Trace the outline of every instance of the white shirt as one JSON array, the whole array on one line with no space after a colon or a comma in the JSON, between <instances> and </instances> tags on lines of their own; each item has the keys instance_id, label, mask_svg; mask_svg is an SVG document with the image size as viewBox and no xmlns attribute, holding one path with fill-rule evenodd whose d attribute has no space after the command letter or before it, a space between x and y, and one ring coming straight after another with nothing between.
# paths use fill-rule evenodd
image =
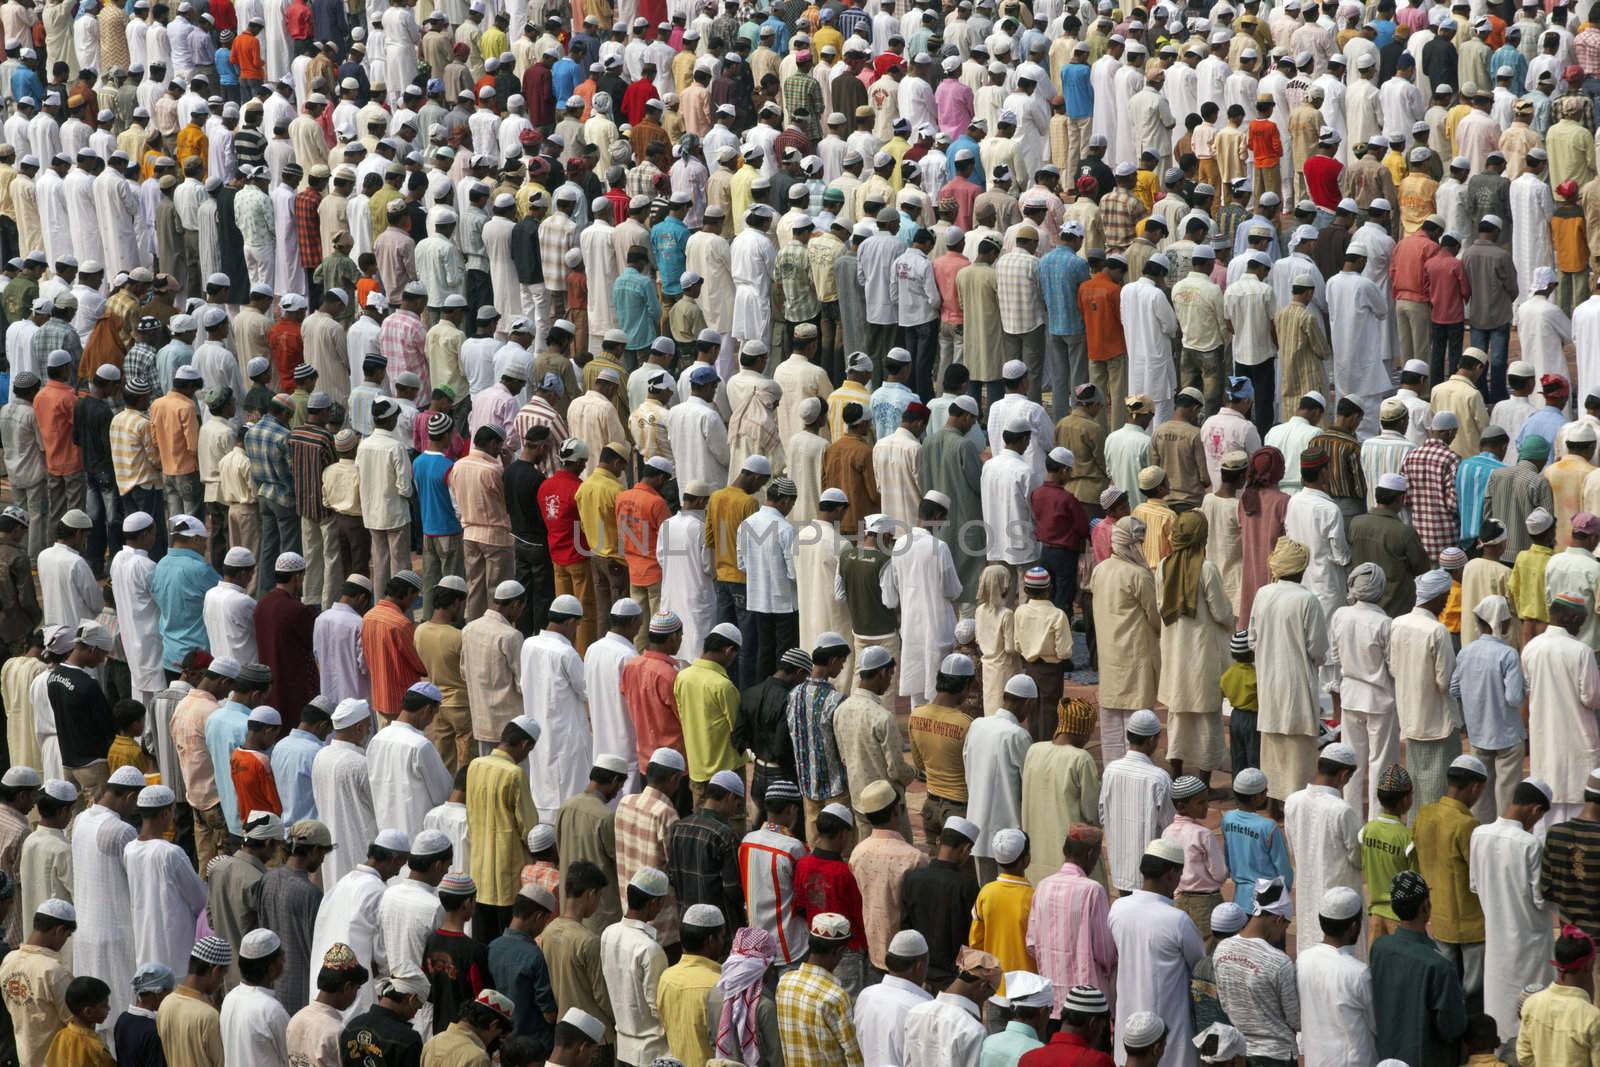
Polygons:
<instances>
[{"instance_id":1,"label":"white shirt","mask_svg":"<svg viewBox=\"0 0 1600 1067\"><path fill-rule=\"evenodd\" d=\"M1337 886L1363 891L1360 844L1361 818L1336 788L1313 783L1289 796L1285 803L1285 832L1294 862L1297 947L1301 954L1322 941L1317 909L1326 891ZM1365 928L1357 952L1365 953Z\"/></svg>"},{"instance_id":2,"label":"white shirt","mask_svg":"<svg viewBox=\"0 0 1600 1067\"><path fill-rule=\"evenodd\" d=\"M162 839L131 841L124 849L133 920L132 929L137 958L141 963L160 962L177 972L179 967L186 969L195 941L196 922L207 901L207 888L180 847Z\"/></svg>"},{"instance_id":3,"label":"white shirt","mask_svg":"<svg viewBox=\"0 0 1600 1067\"><path fill-rule=\"evenodd\" d=\"M116 603L120 631L134 689L142 693L155 693L166 687L162 666L162 643L160 635L160 611L151 591L151 580L156 565L145 550L124 546L111 561L110 575Z\"/></svg>"},{"instance_id":4,"label":"white shirt","mask_svg":"<svg viewBox=\"0 0 1600 1067\"><path fill-rule=\"evenodd\" d=\"M1501 1032L1511 1033L1518 1027L1520 991L1530 984L1544 985L1551 981L1553 941L1551 908L1540 894L1542 848L1540 840L1514 820L1503 817L1473 830L1469 848L1469 886L1494 921L1487 924L1483 967L1484 1011L1494 1017Z\"/></svg>"},{"instance_id":5,"label":"white shirt","mask_svg":"<svg viewBox=\"0 0 1600 1067\"><path fill-rule=\"evenodd\" d=\"M206 592L203 604L203 617L207 632L209 645L215 656L230 656L242 664L257 662L257 647L254 620L255 601L241 586L223 580Z\"/></svg>"},{"instance_id":6,"label":"white shirt","mask_svg":"<svg viewBox=\"0 0 1600 1067\"><path fill-rule=\"evenodd\" d=\"M1030 732L1020 725L1013 712L1000 707L993 714L974 720L965 739L963 758L968 791L967 816L977 824L980 833L973 847L973 856L993 858L992 837L998 830L1021 827L1021 794L1023 762L1032 743Z\"/></svg>"},{"instance_id":7,"label":"white shirt","mask_svg":"<svg viewBox=\"0 0 1600 1067\"><path fill-rule=\"evenodd\" d=\"M855 998L854 1021L863 1064L898 1064L907 1062L903 1057L905 1022L907 1015L913 1008L932 1001L933 997L919 986L891 974L886 974L879 983L866 988Z\"/></svg>"},{"instance_id":8,"label":"white shirt","mask_svg":"<svg viewBox=\"0 0 1600 1067\"><path fill-rule=\"evenodd\" d=\"M452 841L452 869L466 871L471 869L467 814L466 806L463 802L447 801L428 812L423 821L423 830L435 830L445 833Z\"/></svg>"},{"instance_id":9,"label":"white shirt","mask_svg":"<svg viewBox=\"0 0 1600 1067\"><path fill-rule=\"evenodd\" d=\"M736 557L738 565L746 573L747 605L749 611L774 614L797 611L796 575L794 561L795 529L780 512L769 504L765 504L739 524L736 536Z\"/></svg>"},{"instance_id":10,"label":"white shirt","mask_svg":"<svg viewBox=\"0 0 1600 1067\"><path fill-rule=\"evenodd\" d=\"M59 541L41 552L37 560L44 625L64 625L75 628L80 621L96 619L104 606L104 596L88 563L77 550Z\"/></svg>"},{"instance_id":11,"label":"white shirt","mask_svg":"<svg viewBox=\"0 0 1600 1067\"><path fill-rule=\"evenodd\" d=\"M224 1061L228 1063L278 1064L288 1062L287 1031L290 1016L269 987L240 984L226 995L221 1006L220 1028L224 1050ZM314 956L320 965L321 953Z\"/></svg>"},{"instance_id":12,"label":"white shirt","mask_svg":"<svg viewBox=\"0 0 1600 1067\"><path fill-rule=\"evenodd\" d=\"M332 886L326 891L316 917L310 952L310 981L313 989L326 951L335 943L347 944L370 972L382 974L390 971L385 937L379 918L380 903L385 891L384 881L375 869L362 862L337 881L330 881L324 866L324 886ZM367 983L356 1000L345 1012L346 1021L372 1004L372 983Z\"/></svg>"},{"instance_id":13,"label":"white shirt","mask_svg":"<svg viewBox=\"0 0 1600 1067\"><path fill-rule=\"evenodd\" d=\"M885 607L900 609L902 646L899 666L900 694L914 698L913 707L933 697L938 668L944 657L954 648L956 617L954 605L963 588L948 545L927 529L919 527L897 537L889 563L880 573L880 591Z\"/></svg>"},{"instance_id":14,"label":"white shirt","mask_svg":"<svg viewBox=\"0 0 1600 1067\"><path fill-rule=\"evenodd\" d=\"M374 735L366 750L373 809L380 827L401 829L409 836L415 836L423 827L423 820L430 810L447 799L451 791L452 777L429 738L413 726L397 719ZM464 869L453 863L451 869Z\"/></svg>"},{"instance_id":15,"label":"white shirt","mask_svg":"<svg viewBox=\"0 0 1600 1067\"><path fill-rule=\"evenodd\" d=\"M1433 613L1420 605L1392 621L1389 666L1394 678L1402 737L1407 740L1439 740L1462 728L1462 716L1448 690L1454 672L1455 656L1448 631Z\"/></svg>"},{"instance_id":16,"label":"white shirt","mask_svg":"<svg viewBox=\"0 0 1600 1067\"><path fill-rule=\"evenodd\" d=\"M706 541L705 515L703 511L682 510L667 520L658 531L656 557L663 574L660 593L662 609L676 612L684 624L679 657L691 662L700 656L705 636L716 623L711 550Z\"/></svg>"},{"instance_id":17,"label":"white shirt","mask_svg":"<svg viewBox=\"0 0 1600 1067\"><path fill-rule=\"evenodd\" d=\"M373 807L367 758L363 749L349 742L334 738L315 755L312 766L312 789L316 808L332 832L336 848L323 860L322 877L324 886L337 885L342 876L364 862L368 848L377 835L378 826Z\"/></svg>"},{"instance_id":18,"label":"white shirt","mask_svg":"<svg viewBox=\"0 0 1600 1067\"><path fill-rule=\"evenodd\" d=\"M360 638L362 617L343 601L337 601L318 615L313 626L313 649L318 665L323 695L336 703L346 698L367 699L370 694L370 679Z\"/></svg>"},{"instance_id":19,"label":"white shirt","mask_svg":"<svg viewBox=\"0 0 1600 1067\"><path fill-rule=\"evenodd\" d=\"M1589 769L1600 764L1600 731L1593 711L1600 706L1600 670L1590 647L1559 627L1551 626L1527 643L1522 652L1523 669L1529 686L1529 725L1530 773L1551 785L1554 804L1580 804Z\"/></svg>"},{"instance_id":20,"label":"white shirt","mask_svg":"<svg viewBox=\"0 0 1600 1067\"><path fill-rule=\"evenodd\" d=\"M1388 666L1391 619L1376 603L1359 601L1340 608L1333 613L1329 625L1329 666L1340 671L1340 699L1343 709L1371 715L1395 713L1394 681Z\"/></svg>"},{"instance_id":21,"label":"white shirt","mask_svg":"<svg viewBox=\"0 0 1600 1067\"><path fill-rule=\"evenodd\" d=\"M626 917L602 931L600 949L604 975L615 1019L618 1059L625 1063L645 1064L670 1052L656 1006L656 991L660 976L667 966L666 954L657 942L654 928L650 924Z\"/></svg>"},{"instance_id":22,"label":"white shirt","mask_svg":"<svg viewBox=\"0 0 1600 1067\"><path fill-rule=\"evenodd\" d=\"M1031 562L1039 557L1038 543L1034 535L1034 519L1029 496L1039 483L1025 456L1005 447L998 451L983 465L980 476L980 498L982 512L989 536L988 559L1017 566Z\"/></svg>"},{"instance_id":23,"label":"white shirt","mask_svg":"<svg viewBox=\"0 0 1600 1067\"><path fill-rule=\"evenodd\" d=\"M1003 430L1011 419L1019 415L1025 416L1030 423L1031 437L1024 455L1035 472L1034 488L1042 482L1045 474L1044 458L1054 440L1054 423L1041 405L1029 399L1025 393L1008 393L991 404L986 428L989 440L997 454L1004 446Z\"/></svg>"},{"instance_id":24,"label":"white shirt","mask_svg":"<svg viewBox=\"0 0 1600 1067\"><path fill-rule=\"evenodd\" d=\"M1130 751L1105 767L1098 802L1100 823L1105 829L1111 881L1116 888L1125 892L1137 890L1143 884L1137 868L1147 844L1161 836L1175 816L1171 795L1171 779L1167 771L1157 766L1144 752Z\"/></svg>"},{"instance_id":25,"label":"white shirt","mask_svg":"<svg viewBox=\"0 0 1600 1067\"><path fill-rule=\"evenodd\" d=\"M400 973L409 970L420 973L423 968L423 947L428 935L438 928L443 915L437 888L417 879L406 877L396 881L385 889L379 901L378 918L389 959L389 972ZM418 1032L432 1036L432 1003L425 1003L412 1022Z\"/></svg>"},{"instance_id":26,"label":"white shirt","mask_svg":"<svg viewBox=\"0 0 1600 1067\"><path fill-rule=\"evenodd\" d=\"M567 637L548 629L525 640L520 653L524 712L536 718L543 732L529 759L532 794L542 820L552 822L564 801L585 790L594 752L593 737L587 711L587 693L582 659Z\"/></svg>"},{"instance_id":27,"label":"white shirt","mask_svg":"<svg viewBox=\"0 0 1600 1067\"><path fill-rule=\"evenodd\" d=\"M668 435L677 466L677 476L681 485L701 479L718 488L727 484L729 452L726 425L715 407L703 399L690 396L670 409L668 420Z\"/></svg>"},{"instance_id":28,"label":"white shirt","mask_svg":"<svg viewBox=\"0 0 1600 1067\"><path fill-rule=\"evenodd\" d=\"M953 1067L977 1067L986 1031L980 1019L979 1007L967 998L946 991L913 1007L905 1013L902 1060L890 1062L924 1065L949 1065Z\"/></svg>"},{"instance_id":29,"label":"white shirt","mask_svg":"<svg viewBox=\"0 0 1600 1067\"><path fill-rule=\"evenodd\" d=\"M589 696L589 712L595 754L608 753L621 755L628 761L630 775L637 770L637 743L633 723L622 698L620 688L620 674L626 662L639 655L632 642L613 630L592 643L583 657L585 688Z\"/></svg>"},{"instance_id":30,"label":"white shirt","mask_svg":"<svg viewBox=\"0 0 1600 1067\"><path fill-rule=\"evenodd\" d=\"M1138 1011L1153 1011L1168 1023L1167 1046L1159 1067L1177 1067L1194 1063L1190 1006L1190 980L1193 968L1206 952L1193 921L1167 897L1139 889L1112 902L1108 919L1118 961L1116 993L1116 1026L1120 1029L1127 1018ZM1117 1063L1127 1062L1121 1042L1116 1042Z\"/></svg>"},{"instance_id":31,"label":"white shirt","mask_svg":"<svg viewBox=\"0 0 1600 1067\"><path fill-rule=\"evenodd\" d=\"M1368 967L1355 957L1354 946L1337 949L1323 942L1300 951L1295 965L1301 1017L1301 1042L1306 1067L1345 1067L1352 1064L1375 1063L1375 1017L1371 979Z\"/></svg>"}]
</instances>

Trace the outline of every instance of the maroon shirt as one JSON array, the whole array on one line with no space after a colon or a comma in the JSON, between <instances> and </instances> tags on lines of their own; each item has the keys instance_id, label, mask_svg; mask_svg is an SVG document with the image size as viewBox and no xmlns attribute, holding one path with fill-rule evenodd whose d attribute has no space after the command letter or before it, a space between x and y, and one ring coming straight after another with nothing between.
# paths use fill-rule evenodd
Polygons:
<instances>
[{"instance_id":1,"label":"maroon shirt","mask_svg":"<svg viewBox=\"0 0 1600 1067\"><path fill-rule=\"evenodd\" d=\"M1089 532L1088 517L1081 504L1064 486L1047 480L1031 492L1030 502L1035 518L1035 537L1047 547L1062 548L1072 551L1081 551Z\"/></svg>"},{"instance_id":2,"label":"maroon shirt","mask_svg":"<svg viewBox=\"0 0 1600 1067\"><path fill-rule=\"evenodd\" d=\"M530 66L525 72L522 79L522 90L530 123L537 127L547 127L554 123L553 81L550 69L542 60Z\"/></svg>"},{"instance_id":3,"label":"maroon shirt","mask_svg":"<svg viewBox=\"0 0 1600 1067\"><path fill-rule=\"evenodd\" d=\"M310 607L278 585L259 599L254 614L259 660L272 670L272 684L263 703L278 709L286 724L297 722L300 710L320 691L319 673L312 646L314 615Z\"/></svg>"}]
</instances>

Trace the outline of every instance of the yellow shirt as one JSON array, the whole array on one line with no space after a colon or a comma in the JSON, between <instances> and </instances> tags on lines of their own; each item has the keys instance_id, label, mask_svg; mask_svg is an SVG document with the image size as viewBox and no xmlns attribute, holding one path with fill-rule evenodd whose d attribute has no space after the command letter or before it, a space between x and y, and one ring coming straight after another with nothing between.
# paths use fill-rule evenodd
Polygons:
<instances>
[{"instance_id":1,"label":"yellow shirt","mask_svg":"<svg viewBox=\"0 0 1600 1067\"><path fill-rule=\"evenodd\" d=\"M1435 940L1447 944L1482 943L1485 938L1485 920L1481 905L1469 886L1468 855L1471 834L1478 824L1471 811L1460 801L1448 795L1418 811L1413 830L1413 836L1420 873L1429 885L1432 910L1430 930Z\"/></svg>"},{"instance_id":2,"label":"yellow shirt","mask_svg":"<svg viewBox=\"0 0 1600 1067\"><path fill-rule=\"evenodd\" d=\"M968 797L963 758L966 738L972 722L971 718L959 710L935 704L930 704L917 709L909 719L908 728L913 766L925 776L929 793L942 799L965 803Z\"/></svg>"},{"instance_id":3,"label":"yellow shirt","mask_svg":"<svg viewBox=\"0 0 1600 1067\"><path fill-rule=\"evenodd\" d=\"M539 821L525 770L498 748L488 755L473 760L468 768L466 791L468 831L472 841L470 872L478 887L478 900L491 906L504 907L512 904L520 888L520 870L531 858L526 849L526 835Z\"/></svg>"},{"instance_id":4,"label":"yellow shirt","mask_svg":"<svg viewBox=\"0 0 1600 1067\"><path fill-rule=\"evenodd\" d=\"M108 751L108 772L114 772L122 766L131 766L143 773L148 773L154 769L151 761L136 739L118 734L114 739Z\"/></svg>"},{"instance_id":5,"label":"yellow shirt","mask_svg":"<svg viewBox=\"0 0 1600 1067\"><path fill-rule=\"evenodd\" d=\"M714 492L707 503L705 524L707 543L713 555L716 580L744 584L746 579L743 571L737 564L737 530L742 521L759 510L756 500L737 486L729 486Z\"/></svg>"},{"instance_id":6,"label":"yellow shirt","mask_svg":"<svg viewBox=\"0 0 1600 1067\"><path fill-rule=\"evenodd\" d=\"M1553 1067L1592 1067L1600 1062L1600 1011L1591 1004L1588 995L1580 988L1553 984L1527 999L1521 1013L1521 1024L1517 1040L1517 1059L1522 1063Z\"/></svg>"},{"instance_id":7,"label":"yellow shirt","mask_svg":"<svg viewBox=\"0 0 1600 1067\"><path fill-rule=\"evenodd\" d=\"M1515 612L1519 618L1544 622L1548 622L1548 606L1545 593L1545 568L1554 554L1551 546L1531 545L1516 556L1509 580L1508 588Z\"/></svg>"},{"instance_id":8,"label":"yellow shirt","mask_svg":"<svg viewBox=\"0 0 1600 1067\"><path fill-rule=\"evenodd\" d=\"M623 561L616 514L616 501L623 488L617 477L598 465L577 490L575 499L584 536L596 555L619 561Z\"/></svg>"},{"instance_id":9,"label":"yellow shirt","mask_svg":"<svg viewBox=\"0 0 1600 1067\"><path fill-rule=\"evenodd\" d=\"M74 1020L57 1034L44 1060L44 1067L115 1067L115 1061L101 1036L93 1030Z\"/></svg>"},{"instance_id":10,"label":"yellow shirt","mask_svg":"<svg viewBox=\"0 0 1600 1067\"><path fill-rule=\"evenodd\" d=\"M721 978L720 965L706 957L685 954L679 963L667 968L660 976L657 991L657 1009L673 1057L687 1064L703 1064L714 1057L706 1008L707 996Z\"/></svg>"},{"instance_id":11,"label":"yellow shirt","mask_svg":"<svg viewBox=\"0 0 1600 1067\"><path fill-rule=\"evenodd\" d=\"M739 768L743 762L732 746L731 735L738 711L739 692L720 664L701 658L678 673L673 684L673 693L683 731L689 777L695 782L707 782L718 770Z\"/></svg>"},{"instance_id":12,"label":"yellow shirt","mask_svg":"<svg viewBox=\"0 0 1600 1067\"><path fill-rule=\"evenodd\" d=\"M1025 878L1001 872L997 880L986 885L979 892L974 907L968 942L973 948L994 954L1000 962L1002 971L1035 971L1035 962L1026 945L1026 933L1035 889ZM999 992L1004 992L1003 982Z\"/></svg>"}]
</instances>

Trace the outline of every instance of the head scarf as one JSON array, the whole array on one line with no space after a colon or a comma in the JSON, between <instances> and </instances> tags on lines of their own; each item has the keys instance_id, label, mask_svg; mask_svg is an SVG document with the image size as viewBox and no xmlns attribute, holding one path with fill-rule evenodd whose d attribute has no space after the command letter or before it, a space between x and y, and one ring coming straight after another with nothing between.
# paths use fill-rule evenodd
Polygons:
<instances>
[{"instance_id":1,"label":"head scarf","mask_svg":"<svg viewBox=\"0 0 1600 1067\"><path fill-rule=\"evenodd\" d=\"M1473 613L1495 636L1501 636L1505 633L1506 624L1514 617L1506 597L1501 595L1489 595L1480 600L1473 609Z\"/></svg>"},{"instance_id":2,"label":"head scarf","mask_svg":"<svg viewBox=\"0 0 1600 1067\"><path fill-rule=\"evenodd\" d=\"M1357 566L1349 573L1347 581L1347 592L1350 603L1374 603L1382 596L1386 587L1386 575L1380 565L1368 561Z\"/></svg>"},{"instance_id":3,"label":"head scarf","mask_svg":"<svg viewBox=\"0 0 1600 1067\"><path fill-rule=\"evenodd\" d=\"M715 1034L715 1054L719 1058L742 1062L749 1067L758 1067L760 1056L757 1039L757 1006L763 990L763 980L777 950L775 937L765 929L745 927L738 930L734 937L731 949L721 968L721 982L725 997Z\"/></svg>"},{"instance_id":4,"label":"head scarf","mask_svg":"<svg viewBox=\"0 0 1600 1067\"><path fill-rule=\"evenodd\" d=\"M1306 546L1285 536L1279 538L1268 560L1268 568L1272 579L1276 581L1286 575L1294 575L1303 573L1310 562L1310 554Z\"/></svg>"},{"instance_id":5,"label":"head scarf","mask_svg":"<svg viewBox=\"0 0 1600 1067\"><path fill-rule=\"evenodd\" d=\"M1011 594L1013 574L1010 567L1003 565L989 565L981 572L976 592L976 602L978 606L998 611L1006 606Z\"/></svg>"},{"instance_id":6,"label":"head scarf","mask_svg":"<svg viewBox=\"0 0 1600 1067\"><path fill-rule=\"evenodd\" d=\"M1202 567L1205 560L1208 524L1202 512L1189 511L1178 514L1170 529L1172 550L1162 564L1161 614L1164 623L1170 625L1182 617L1194 617L1197 612Z\"/></svg>"},{"instance_id":7,"label":"head scarf","mask_svg":"<svg viewBox=\"0 0 1600 1067\"><path fill-rule=\"evenodd\" d=\"M1251 455L1246 474L1246 484L1240 498L1242 514L1252 516L1260 512L1260 490L1264 488L1276 488L1285 471L1285 461L1282 453L1273 446L1265 446Z\"/></svg>"},{"instance_id":8,"label":"head scarf","mask_svg":"<svg viewBox=\"0 0 1600 1067\"><path fill-rule=\"evenodd\" d=\"M1147 571L1150 569L1143 552L1142 544L1146 533L1146 523L1130 515L1118 520L1112 530L1111 541L1112 556L1133 564Z\"/></svg>"}]
</instances>

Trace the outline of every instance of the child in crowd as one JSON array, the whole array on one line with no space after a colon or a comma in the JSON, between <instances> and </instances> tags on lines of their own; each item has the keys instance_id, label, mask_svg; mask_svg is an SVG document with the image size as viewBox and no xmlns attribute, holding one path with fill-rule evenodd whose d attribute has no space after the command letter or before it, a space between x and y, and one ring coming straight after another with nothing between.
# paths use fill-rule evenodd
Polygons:
<instances>
[{"instance_id":1,"label":"child in crowd","mask_svg":"<svg viewBox=\"0 0 1600 1067\"><path fill-rule=\"evenodd\" d=\"M103 980L90 976L81 976L73 979L65 991L66 1006L71 1017L67 1025L56 1034L45 1057L44 1067L115 1067L115 1060L96 1028L105 1022L109 1014L110 988Z\"/></svg>"},{"instance_id":2,"label":"child in crowd","mask_svg":"<svg viewBox=\"0 0 1600 1067\"><path fill-rule=\"evenodd\" d=\"M854 842L855 816L842 804L828 804L819 814L816 823L816 847L796 861L794 873L795 907L808 918L829 912L843 915L851 921L851 943L834 975L854 997L866 985L863 903L857 882L844 856Z\"/></svg>"},{"instance_id":3,"label":"child in crowd","mask_svg":"<svg viewBox=\"0 0 1600 1067\"><path fill-rule=\"evenodd\" d=\"M1412 804L1412 780L1403 765L1395 764L1384 770L1378 779L1377 798L1382 811L1364 826L1360 834L1363 873L1367 884L1370 916L1369 945L1398 928L1398 920L1389 901L1389 886L1394 876L1402 871L1416 871L1417 866L1411 831L1405 820Z\"/></svg>"},{"instance_id":4,"label":"child in crowd","mask_svg":"<svg viewBox=\"0 0 1600 1067\"><path fill-rule=\"evenodd\" d=\"M1222 844L1205 823L1209 807L1209 791L1203 779L1193 775L1183 775L1172 784L1175 819L1163 832L1163 838L1183 846L1185 857L1184 868L1175 898L1176 905L1192 918L1203 939L1210 936L1210 913L1222 900L1220 889L1229 872Z\"/></svg>"},{"instance_id":5,"label":"child in crowd","mask_svg":"<svg viewBox=\"0 0 1600 1067\"><path fill-rule=\"evenodd\" d=\"M133 766L142 773L149 773L155 769L154 762L142 747L140 740L144 733L146 710L138 700L124 699L113 704L112 715L116 735L107 753L108 773L112 773L124 766Z\"/></svg>"},{"instance_id":6,"label":"child in crowd","mask_svg":"<svg viewBox=\"0 0 1600 1067\"><path fill-rule=\"evenodd\" d=\"M541 823L528 832L526 843L532 862L523 867L520 873L520 885L538 884L548 890L556 899L559 913L560 897L559 893L560 875L556 832L553 826Z\"/></svg>"},{"instance_id":7,"label":"child in crowd","mask_svg":"<svg viewBox=\"0 0 1600 1067\"><path fill-rule=\"evenodd\" d=\"M1239 772L1233 779L1233 794L1238 807L1223 814L1221 824L1227 869L1235 885L1234 901L1248 914L1253 902L1254 885L1257 878L1283 878L1287 888L1292 888L1293 873L1285 836L1280 826L1266 813L1268 780L1260 769L1252 767Z\"/></svg>"},{"instance_id":8,"label":"child in crowd","mask_svg":"<svg viewBox=\"0 0 1600 1067\"><path fill-rule=\"evenodd\" d=\"M1258 699L1257 676L1247 630L1239 630L1230 639L1230 653L1234 661L1222 674L1220 680L1221 693L1231 706L1229 728L1232 774L1237 778L1245 768L1260 766L1260 740L1257 731Z\"/></svg>"}]
</instances>

